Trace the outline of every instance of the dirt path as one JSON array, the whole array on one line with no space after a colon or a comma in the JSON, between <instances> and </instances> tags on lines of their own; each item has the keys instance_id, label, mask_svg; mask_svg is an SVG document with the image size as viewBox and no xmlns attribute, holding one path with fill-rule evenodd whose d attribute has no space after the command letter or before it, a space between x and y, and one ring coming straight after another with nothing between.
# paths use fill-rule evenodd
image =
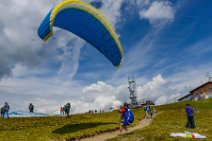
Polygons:
<instances>
[{"instance_id":1,"label":"dirt path","mask_svg":"<svg viewBox=\"0 0 212 141\"><path fill-rule=\"evenodd\" d=\"M82 139L79 141L102 141L113 138L118 137L116 136L120 135L120 131L119 130L115 130L117 131L103 133L98 135ZM129 130L126 132L123 130L122 134L129 133L136 130L141 129L151 124L152 120L151 118L147 119L146 118L144 119L140 121L139 120L139 124L133 127L127 129ZM159 113L154 116L153 117L153 118L159 114L162 114L160 113Z\"/></svg>"}]
</instances>

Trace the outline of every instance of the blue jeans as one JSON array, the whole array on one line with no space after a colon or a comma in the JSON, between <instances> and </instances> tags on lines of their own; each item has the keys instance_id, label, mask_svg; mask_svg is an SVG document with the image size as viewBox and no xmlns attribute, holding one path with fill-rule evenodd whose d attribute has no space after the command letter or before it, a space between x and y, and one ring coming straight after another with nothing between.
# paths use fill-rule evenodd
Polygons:
<instances>
[{"instance_id":1,"label":"blue jeans","mask_svg":"<svg viewBox=\"0 0 212 141\"><path fill-rule=\"evenodd\" d=\"M7 118L5 117L9 118L9 112L8 111L4 111L4 118Z\"/></svg>"},{"instance_id":2,"label":"blue jeans","mask_svg":"<svg viewBox=\"0 0 212 141\"><path fill-rule=\"evenodd\" d=\"M187 123L186 127L189 128L190 128L194 129L195 127L194 117L193 116L191 117L187 117L188 119L187 118Z\"/></svg>"}]
</instances>

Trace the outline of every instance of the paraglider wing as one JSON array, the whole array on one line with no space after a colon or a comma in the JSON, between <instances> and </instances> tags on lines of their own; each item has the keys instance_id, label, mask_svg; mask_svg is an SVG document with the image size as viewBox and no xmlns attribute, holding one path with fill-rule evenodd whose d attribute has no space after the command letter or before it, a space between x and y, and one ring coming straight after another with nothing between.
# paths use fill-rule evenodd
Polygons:
<instances>
[{"instance_id":1,"label":"paraglider wing","mask_svg":"<svg viewBox=\"0 0 212 141\"><path fill-rule=\"evenodd\" d=\"M118 66L121 64L123 57L123 50L117 35L112 27L103 15L95 8L89 4L79 0L65 0L57 5L51 10L49 12L42 22L38 30L38 36L45 41L50 37L52 36L53 32L53 26L55 26L69 31L73 33L83 39L87 42L89 43L99 51L112 62L113 65Z\"/></svg>"}]
</instances>

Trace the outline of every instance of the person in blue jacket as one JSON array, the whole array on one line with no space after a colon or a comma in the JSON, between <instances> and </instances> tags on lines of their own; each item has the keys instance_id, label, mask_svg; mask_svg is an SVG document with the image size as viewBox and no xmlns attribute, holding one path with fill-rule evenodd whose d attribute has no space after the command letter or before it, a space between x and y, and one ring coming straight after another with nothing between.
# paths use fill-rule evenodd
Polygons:
<instances>
[{"instance_id":1,"label":"person in blue jacket","mask_svg":"<svg viewBox=\"0 0 212 141\"><path fill-rule=\"evenodd\" d=\"M190 104L186 104L186 108L185 109L187 116L187 123L186 128L190 128L194 129L195 127L194 116L195 110Z\"/></svg>"},{"instance_id":2,"label":"person in blue jacket","mask_svg":"<svg viewBox=\"0 0 212 141\"><path fill-rule=\"evenodd\" d=\"M122 130L125 129L125 131L128 131L127 126L131 124L131 122L132 124L134 120L134 116L132 112L129 108L127 103L125 101L124 106L122 106L119 110L120 115L121 119L120 132L121 134L122 132Z\"/></svg>"}]
</instances>

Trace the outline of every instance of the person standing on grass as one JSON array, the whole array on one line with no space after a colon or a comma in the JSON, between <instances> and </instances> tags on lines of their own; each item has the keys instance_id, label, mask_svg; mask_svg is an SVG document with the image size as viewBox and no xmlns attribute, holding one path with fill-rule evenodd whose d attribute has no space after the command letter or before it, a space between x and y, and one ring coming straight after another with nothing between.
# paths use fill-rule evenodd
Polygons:
<instances>
[{"instance_id":1,"label":"person standing on grass","mask_svg":"<svg viewBox=\"0 0 212 141\"><path fill-rule=\"evenodd\" d=\"M29 112L32 113L33 113L34 109L34 104L33 106L31 102L29 105Z\"/></svg>"},{"instance_id":2,"label":"person standing on grass","mask_svg":"<svg viewBox=\"0 0 212 141\"><path fill-rule=\"evenodd\" d=\"M194 129L195 127L194 116L195 110L190 104L186 104L186 108L185 109L187 116L187 123L186 128L190 128Z\"/></svg>"},{"instance_id":3,"label":"person standing on grass","mask_svg":"<svg viewBox=\"0 0 212 141\"><path fill-rule=\"evenodd\" d=\"M2 107L1 110L1 117L4 118L4 107Z\"/></svg>"},{"instance_id":4,"label":"person standing on grass","mask_svg":"<svg viewBox=\"0 0 212 141\"><path fill-rule=\"evenodd\" d=\"M146 119L150 118L149 117L149 106L145 106L144 109L146 115Z\"/></svg>"},{"instance_id":5,"label":"person standing on grass","mask_svg":"<svg viewBox=\"0 0 212 141\"><path fill-rule=\"evenodd\" d=\"M64 113L64 108L62 107L60 107L60 111L61 117Z\"/></svg>"},{"instance_id":6,"label":"person standing on grass","mask_svg":"<svg viewBox=\"0 0 212 141\"><path fill-rule=\"evenodd\" d=\"M9 118L9 113L10 107L7 102L5 102L4 109L4 118L7 118L5 117Z\"/></svg>"},{"instance_id":7,"label":"person standing on grass","mask_svg":"<svg viewBox=\"0 0 212 141\"><path fill-rule=\"evenodd\" d=\"M151 106L149 104L148 108L149 106L149 112L151 119L153 115Z\"/></svg>"},{"instance_id":8,"label":"person standing on grass","mask_svg":"<svg viewBox=\"0 0 212 141\"><path fill-rule=\"evenodd\" d=\"M68 103L65 105L65 112L67 116L68 118L69 116L71 105L72 104Z\"/></svg>"}]
</instances>

